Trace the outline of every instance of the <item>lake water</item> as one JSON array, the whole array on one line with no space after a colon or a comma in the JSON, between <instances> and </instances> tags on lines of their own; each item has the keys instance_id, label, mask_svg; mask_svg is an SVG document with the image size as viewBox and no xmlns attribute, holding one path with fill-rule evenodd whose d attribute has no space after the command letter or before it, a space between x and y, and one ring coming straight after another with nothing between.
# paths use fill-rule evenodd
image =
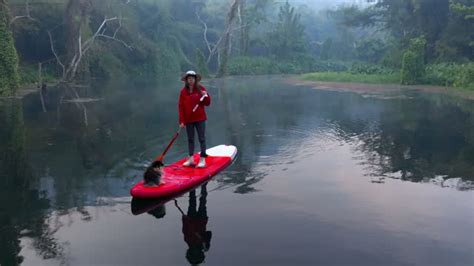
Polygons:
<instances>
[{"instance_id":1,"label":"lake water","mask_svg":"<svg viewBox=\"0 0 474 266\"><path fill-rule=\"evenodd\" d=\"M317 90L307 86L290 85L282 76L229 78L204 82L214 100L208 110L207 147L223 144L233 144L240 150L234 163L211 180L206 186L155 209L139 205L132 206L144 214L133 215L129 190L140 178L146 164L163 150L177 128L177 99L181 82L143 83L124 81L99 83L90 88L80 87L73 90L49 91L46 103L47 112L43 112L38 95L30 95L22 100L0 99L0 176L0 265L187 265L200 262L210 265L474 265L474 102L442 94L430 94L409 90L373 93L359 93ZM182 158L188 149L183 133L165 158L167 164ZM71 101L77 92L82 98L81 102Z\"/></svg>"}]
</instances>

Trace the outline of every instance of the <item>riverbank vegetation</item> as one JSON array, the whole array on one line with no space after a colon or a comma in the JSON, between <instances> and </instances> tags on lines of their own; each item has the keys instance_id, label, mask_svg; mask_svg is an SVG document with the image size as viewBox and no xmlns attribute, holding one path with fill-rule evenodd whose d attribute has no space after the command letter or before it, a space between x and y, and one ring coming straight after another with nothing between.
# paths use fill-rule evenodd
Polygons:
<instances>
[{"instance_id":1,"label":"riverbank vegetation","mask_svg":"<svg viewBox=\"0 0 474 266\"><path fill-rule=\"evenodd\" d=\"M408 84L427 84L474 89L474 7L469 0L398 0L359 1L357 6L351 1L309 1L239 0L70 0L66 1L48 0L1 0L0 25L1 46L0 59L0 87L3 96L14 94L18 85L43 83L48 81L86 83L95 78L107 79L121 77L158 79L176 74L192 68L208 76L317 73L303 76L307 79Z\"/></svg>"}]
</instances>

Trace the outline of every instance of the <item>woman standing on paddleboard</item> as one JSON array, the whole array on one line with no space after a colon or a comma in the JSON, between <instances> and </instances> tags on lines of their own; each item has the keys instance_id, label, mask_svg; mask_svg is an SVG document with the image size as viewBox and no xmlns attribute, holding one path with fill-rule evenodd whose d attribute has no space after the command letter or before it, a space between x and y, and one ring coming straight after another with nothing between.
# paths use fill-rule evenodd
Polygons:
<instances>
[{"instance_id":1,"label":"woman standing on paddleboard","mask_svg":"<svg viewBox=\"0 0 474 266\"><path fill-rule=\"evenodd\" d=\"M205 88L199 84L201 76L194 71L191 70L186 72L182 79L185 83L185 85L181 90L179 98L179 124L181 128L186 127L189 157L183 164L185 166L191 166L196 164L193 158L194 150L194 134L196 129L201 150L199 162L197 166L198 168L202 168L206 167L206 162L205 158L207 157L206 151L205 130L205 122L207 118L205 110L205 106L209 106L211 102L211 98Z\"/></svg>"}]
</instances>

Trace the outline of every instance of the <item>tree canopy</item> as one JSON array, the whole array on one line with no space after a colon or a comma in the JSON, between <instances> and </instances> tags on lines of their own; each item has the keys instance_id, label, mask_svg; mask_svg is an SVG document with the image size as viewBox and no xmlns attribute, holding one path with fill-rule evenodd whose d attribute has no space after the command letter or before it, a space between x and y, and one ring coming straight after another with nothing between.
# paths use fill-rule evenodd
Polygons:
<instances>
[{"instance_id":1,"label":"tree canopy","mask_svg":"<svg viewBox=\"0 0 474 266\"><path fill-rule=\"evenodd\" d=\"M445 63L465 64L473 61L474 9L470 0L369 0L363 5L344 4L334 7L310 6L310 2L299 4L269 0L122 0L70 0L66 1L48 0L12 0L8 3L3 0L0 33L7 42L2 42L1 71L10 79L1 78L2 87L14 85L18 79L15 73L19 58L21 83L36 82L37 67L40 63L46 79L87 80L91 77L109 78L116 76L143 77L161 77L172 75L193 68L204 72L208 75L294 73L347 70L355 62L363 62L398 71L402 68L404 55L409 49L413 39L422 38L426 40L423 52L423 60L427 65Z\"/></svg>"}]
</instances>

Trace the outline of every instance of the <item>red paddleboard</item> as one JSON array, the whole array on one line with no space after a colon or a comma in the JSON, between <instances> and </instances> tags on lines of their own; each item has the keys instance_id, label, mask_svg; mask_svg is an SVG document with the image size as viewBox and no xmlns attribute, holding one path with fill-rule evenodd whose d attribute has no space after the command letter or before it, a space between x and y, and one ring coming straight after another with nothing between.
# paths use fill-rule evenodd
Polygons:
<instances>
[{"instance_id":1,"label":"red paddleboard","mask_svg":"<svg viewBox=\"0 0 474 266\"><path fill-rule=\"evenodd\" d=\"M204 168L186 167L182 165L186 160L186 157L170 165L163 167L162 183L158 186L144 186L143 180L138 183L131 189L130 193L133 197L140 198L156 198L173 197L193 188L203 183L230 165L232 161L235 157L237 152L237 147L230 145L219 145L206 150L208 156L206 159L206 167ZM195 153L194 158L195 162L199 162L199 153Z\"/></svg>"}]
</instances>

